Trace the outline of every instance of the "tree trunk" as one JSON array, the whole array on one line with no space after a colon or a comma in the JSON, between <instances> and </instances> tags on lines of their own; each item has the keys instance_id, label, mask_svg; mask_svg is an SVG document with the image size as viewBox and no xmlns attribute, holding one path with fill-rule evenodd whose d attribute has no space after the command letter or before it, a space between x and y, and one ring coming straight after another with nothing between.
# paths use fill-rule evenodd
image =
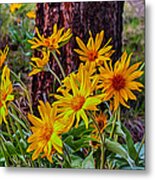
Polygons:
<instances>
[{"instance_id":1,"label":"tree trunk","mask_svg":"<svg viewBox=\"0 0 155 180\"><path fill-rule=\"evenodd\" d=\"M121 39L122 31L122 19L123 7L124 1L112 1L108 2L102 1L100 2L73 2L51 3L37 3L36 20L36 25L39 29L40 33L44 34L46 37L52 33L52 28L54 23L57 23L59 28L63 27L72 29L73 36L70 41L66 46L62 48L60 59L61 62L65 68L66 74L68 74L73 70L77 69L79 63L78 56L73 51L74 48L78 48L74 37L78 36L86 42L89 36L88 31L91 30L94 35L104 29L105 33L104 41L106 41L112 37L112 41L111 43L116 51L112 61L116 61L120 57L121 53L121 49L122 43ZM45 97L48 99L47 94L52 91L51 86L53 81L53 77L47 73L42 72L33 77L32 86L32 94L34 106L35 108L39 100ZM54 71L57 72L57 75L61 74L59 69L53 59L51 59L51 66ZM36 57L41 55L37 52L35 52Z\"/></svg>"}]
</instances>

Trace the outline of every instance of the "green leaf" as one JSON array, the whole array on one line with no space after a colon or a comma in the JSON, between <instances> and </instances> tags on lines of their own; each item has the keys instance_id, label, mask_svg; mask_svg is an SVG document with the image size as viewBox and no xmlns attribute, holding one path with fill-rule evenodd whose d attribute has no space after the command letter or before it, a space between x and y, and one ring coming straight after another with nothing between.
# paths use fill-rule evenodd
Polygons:
<instances>
[{"instance_id":1,"label":"green leaf","mask_svg":"<svg viewBox=\"0 0 155 180\"><path fill-rule=\"evenodd\" d=\"M27 145L26 141L24 141L21 137L20 142L22 149L27 149Z\"/></svg>"},{"instance_id":2,"label":"green leaf","mask_svg":"<svg viewBox=\"0 0 155 180\"><path fill-rule=\"evenodd\" d=\"M18 116L14 114L9 111L9 115L15 120L26 130L27 130L27 128L25 124L23 122L21 118L20 120Z\"/></svg>"},{"instance_id":3,"label":"green leaf","mask_svg":"<svg viewBox=\"0 0 155 180\"><path fill-rule=\"evenodd\" d=\"M0 163L4 162L3 163L5 162L5 158L3 152L2 154L2 149L0 147Z\"/></svg>"},{"instance_id":4,"label":"green leaf","mask_svg":"<svg viewBox=\"0 0 155 180\"><path fill-rule=\"evenodd\" d=\"M16 149L12 143L10 141L6 141L5 143L4 141L5 148L6 146L7 151L10 156L13 156L18 154L16 151Z\"/></svg>"},{"instance_id":5,"label":"green leaf","mask_svg":"<svg viewBox=\"0 0 155 180\"><path fill-rule=\"evenodd\" d=\"M132 137L130 131L123 125L122 124L122 129L126 135L126 138L125 138L127 146L128 152L130 156L133 160L136 160L137 155L137 151L136 151Z\"/></svg>"},{"instance_id":6,"label":"green leaf","mask_svg":"<svg viewBox=\"0 0 155 180\"><path fill-rule=\"evenodd\" d=\"M89 127L87 130L84 123L83 123L79 125L78 128L73 127L68 134L73 136L74 137L82 137L87 134L91 134L89 133L94 129Z\"/></svg>"},{"instance_id":7,"label":"green leaf","mask_svg":"<svg viewBox=\"0 0 155 180\"><path fill-rule=\"evenodd\" d=\"M70 155L71 159L71 167L74 168L81 168L82 166L83 159L78 156L72 155Z\"/></svg>"},{"instance_id":8,"label":"green leaf","mask_svg":"<svg viewBox=\"0 0 155 180\"><path fill-rule=\"evenodd\" d=\"M139 153L139 157L140 159L144 159L145 157L145 145L143 144L141 148ZM136 151L138 152L141 145L140 141L139 143L138 141L135 145Z\"/></svg>"},{"instance_id":9,"label":"green leaf","mask_svg":"<svg viewBox=\"0 0 155 180\"><path fill-rule=\"evenodd\" d=\"M92 138L86 137L85 137L75 140L73 136L72 137L71 135L67 137L64 141L64 143L68 145L73 151L73 152L77 152L78 151L82 148L87 147L89 147L89 141L93 139Z\"/></svg>"},{"instance_id":10,"label":"green leaf","mask_svg":"<svg viewBox=\"0 0 155 180\"><path fill-rule=\"evenodd\" d=\"M118 134L117 135L122 137L125 138L126 138L126 135L121 128L121 126L119 122L116 122L114 133L114 134ZM111 131L111 127L112 129L113 122L109 122L111 123L108 123L107 127L105 128L105 132L110 133Z\"/></svg>"},{"instance_id":11,"label":"green leaf","mask_svg":"<svg viewBox=\"0 0 155 180\"><path fill-rule=\"evenodd\" d=\"M85 169L91 168L95 168L95 164L93 156L93 152L91 152L85 159L82 163L82 168L87 168Z\"/></svg>"},{"instance_id":12,"label":"green leaf","mask_svg":"<svg viewBox=\"0 0 155 180\"><path fill-rule=\"evenodd\" d=\"M105 141L105 145L108 150L115 153L123 158L129 163L130 167L134 167L135 165L134 161L133 161L126 150L120 143L107 139Z\"/></svg>"}]
</instances>

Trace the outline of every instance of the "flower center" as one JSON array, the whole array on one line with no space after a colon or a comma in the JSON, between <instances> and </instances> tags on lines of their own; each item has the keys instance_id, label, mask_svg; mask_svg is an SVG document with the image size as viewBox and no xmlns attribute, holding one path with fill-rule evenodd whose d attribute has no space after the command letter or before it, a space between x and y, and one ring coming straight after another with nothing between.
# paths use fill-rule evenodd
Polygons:
<instances>
[{"instance_id":1,"label":"flower center","mask_svg":"<svg viewBox=\"0 0 155 180\"><path fill-rule=\"evenodd\" d=\"M99 119L98 124L100 130L102 130L102 129L104 126L105 125L103 119Z\"/></svg>"},{"instance_id":2,"label":"flower center","mask_svg":"<svg viewBox=\"0 0 155 180\"><path fill-rule=\"evenodd\" d=\"M2 101L5 101L7 96L7 94L6 93L2 93L0 104L0 108L1 107L3 106ZM1 90L0 92L1 94Z\"/></svg>"},{"instance_id":3,"label":"flower center","mask_svg":"<svg viewBox=\"0 0 155 180\"><path fill-rule=\"evenodd\" d=\"M49 39L45 39L45 41L44 42L47 47L51 46L50 45L50 43Z\"/></svg>"},{"instance_id":4,"label":"flower center","mask_svg":"<svg viewBox=\"0 0 155 180\"><path fill-rule=\"evenodd\" d=\"M51 136L53 132L53 128L51 124L45 124L43 128L42 129L42 138L47 140L48 141L49 141Z\"/></svg>"},{"instance_id":5,"label":"flower center","mask_svg":"<svg viewBox=\"0 0 155 180\"><path fill-rule=\"evenodd\" d=\"M125 78L124 80L123 76L119 75L115 75L112 80L112 85L114 89L118 91L123 88L125 87Z\"/></svg>"},{"instance_id":6,"label":"flower center","mask_svg":"<svg viewBox=\"0 0 155 180\"><path fill-rule=\"evenodd\" d=\"M88 52L88 57L89 61L95 61L98 57L98 55L96 51L92 51Z\"/></svg>"},{"instance_id":7,"label":"flower center","mask_svg":"<svg viewBox=\"0 0 155 180\"><path fill-rule=\"evenodd\" d=\"M77 111L82 108L83 105L85 101L85 98L82 96L77 96L73 98L71 104L71 108L75 111Z\"/></svg>"}]
</instances>

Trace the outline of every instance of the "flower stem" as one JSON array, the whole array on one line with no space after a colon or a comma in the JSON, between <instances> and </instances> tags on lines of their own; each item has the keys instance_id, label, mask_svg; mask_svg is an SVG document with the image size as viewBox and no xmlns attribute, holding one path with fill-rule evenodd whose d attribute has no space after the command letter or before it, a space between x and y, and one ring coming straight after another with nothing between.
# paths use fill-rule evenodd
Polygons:
<instances>
[{"instance_id":1,"label":"flower stem","mask_svg":"<svg viewBox=\"0 0 155 180\"><path fill-rule=\"evenodd\" d=\"M9 162L8 158L6 154L7 150L2 139L1 138L0 136L0 148L4 158L5 158L5 162L7 167L9 167Z\"/></svg>"},{"instance_id":2,"label":"flower stem","mask_svg":"<svg viewBox=\"0 0 155 180\"><path fill-rule=\"evenodd\" d=\"M16 74L17 73L15 73L11 70L10 69L11 74L16 78L21 85L20 88L22 85L22 88L24 91L26 95L28 102L31 114L33 114L32 104L29 91L28 91L26 86L23 82Z\"/></svg>"},{"instance_id":3,"label":"flower stem","mask_svg":"<svg viewBox=\"0 0 155 180\"><path fill-rule=\"evenodd\" d=\"M135 160L136 163L137 161L138 160L141 149L145 141L145 134L144 134L140 145L138 150L137 153Z\"/></svg>"},{"instance_id":4,"label":"flower stem","mask_svg":"<svg viewBox=\"0 0 155 180\"><path fill-rule=\"evenodd\" d=\"M116 115L118 122L122 122L121 121L120 117L121 109L119 105L117 112L116 110L117 115ZM115 134L114 136L114 140L117 141L118 141L118 134Z\"/></svg>"},{"instance_id":5,"label":"flower stem","mask_svg":"<svg viewBox=\"0 0 155 180\"><path fill-rule=\"evenodd\" d=\"M10 104L12 108L16 111L18 112L16 113L19 113L23 121L25 122L26 126L24 127L27 127L27 131L29 131L30 127L30 125L26 117L25 116L16 105L15 103L11 102Z\"/></svg>"},{"instance_id":6,"label":"flower stem","mask_svg":"<svg viewBox=\"0 0 155 180\"><path fill-rule=\"evenodd\" d=\"M21 153L24 159L25 164L27 164L25 157L25 156L24 152L20 143L20 141L17 135L15 137L15 139L19 147ZM12 120L11 115L9 118L12 129L14 134L16 134L16 130L16 129Z\"/></svg>"},{"instance_id":7,"label":"flower stem","mask_svg":"<svg viewBox=\"0 0 155 180\"><path fill-rule=\"evenodd\" d=\"M64 70L55 52L56 51L52 51L52 53L59 67L63 77L64 79L66 76Z\"/></svg>"},{"instance_id":8,"label":"flower stem","mask_svg":"<svg viewBox=\"0 0 155 180\"><path fill-rule=\"evenodd\" d=\"M103 169L104 167L105 156L104 151L105 139L101 132L100 131L99 127L92 114L90 112L89 115L91 118L94 124L98 131L100 137L101 143L101 156L100 169Z\"/></svg>"},{"instance_id":9,"label":"flower stem","mask_svg":"<svg viewBox=\"0 0 155 180\"><path fill-rule=\"evenodd\" d=\"M13 139L10 128L7 122L6 126L7 132L8 130L9 137L11 142L13 143Z\"/></svg>"},{"instance_id":10,"label":"flower stem","mask_svg":"<svg viewBox=\"0 0 155 180\"><path fill-rule=\"evenodd\" d=\"M62 84L59 78L56 74L50 67L48 63L47 62L47 67L49 72L56 78L60 85Z\"/></svg>"},{"instance_id":11,"label":"flower stem","mask_svg":"<svg viewBox=\"0 0 155 180\"><path fill-rule=\"evenodd\" d=\"M117 110L114 114L114 119L112 125L111 131L110 134L110 138L112 138L114 133L116 122L117 118L116 114L117 116Z\"/></svg>"}]
</instances>

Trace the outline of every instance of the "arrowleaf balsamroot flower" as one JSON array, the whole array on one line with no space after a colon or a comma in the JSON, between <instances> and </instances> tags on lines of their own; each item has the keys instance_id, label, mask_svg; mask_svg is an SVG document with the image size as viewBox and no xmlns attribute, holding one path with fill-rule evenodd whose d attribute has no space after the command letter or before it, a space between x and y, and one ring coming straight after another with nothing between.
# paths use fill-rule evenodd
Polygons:
<instances>
[{"instance_id":1,"label":"arrowleaf balsamroot flower","mask_svg":"<svg viewBox=\"0 0 155 180\"><path fill-rule=\"evenodd\" d=\"M27 12L26 16L31 19L35 19L36 17L36 12L34 11L31 11Z\"/></svg>"},{"instance_id":2,"label":"arrowleaf balsamroot flower","mask_svg":"<svg viewBox=\"0 0 155 180\"><path fill-rule=\"evenodd\" d=\"M90 36L86 46L79 37L76 37L77 44L79 45L80 49L74 49L74 51L80 55L79 58L80 60L85 62L88 63L89 67L90 65L97 66L103 64L103 62L107 60L111 60L110 57L114 52L114 50L112 50L112 46L110 45L109 44L111 40L111 39L102 47L101 48L104 36L104 31L102 30L101 32L96 34L95 40L94 40L91 32L89 31Z\"/></svg>"},{"instance_id":3,"label":"arrowleaf balsamroot flower","mask_svg":"<svg viewBox=\"0 0 155 180\"><path fill-rule=\"evenodd\" d=\"M39 38L35 37L31 40L28 40L29 43L32 44L31 48L34 49L38 48L39 47L44 47L48 48L52 51L54 50L58 52L59 53L58 49L68 42L72 35L71 30L72 29L68 29L65 33L64 31L64 27L58 30L57 25L58 24L54 24L53 28L53 32L50 37L45 38L43 34L42 36L39 32L38 28L36 28L36 32L38 37Z\"/></svg>"},{"instance_id":4,"label":"arrowleaf balsamroot flower","mask_svg":"<svg viewBox=\"0 0 155 180\"><path fill-rule=\"evenodd\" d=\"M17 10L21 8L22 4L20 3L13 3L11 4L10 5L10 9L11 13L13 13Z\"/></svg>"},{"instance_id":5,"label":"arrowleaf balsamroot flower","mask_svg":"<svg viewBox=\"0 0 155 180\"><path fill-rule=\"evenodd\" d=\"M63 127L64 125L60 123L58 118L57 117L57 111L56 107L51 107L49 103L47 101L45 104L41 101L39 101L40 105L38 107L39 112L41 117L39 118L31 114L28 114L28 118L32 124L33 126L31 127L32 133L32 134L28 139L28 143L32 143L30 144L27 150L27 152L35 151L34 152L32 156L32 160L34 160L38 158L40 154L42 154L41 158L46 157L51 163L52 161L52 154L57 151L58 153L62 154L62 145L63 147L62 141L60 135L63 131Z\"/></svg>"},{"instance_id":6,"label":"arrowleaf balsamroot flower","mask_svg":"<svg viewBox=\"0 0 155 180\"><path fill-rule=\"evenodd\" d=\"M8 115L8 111L7 106L8 106L8 102L10 102L14 99L14 95L10 93L14 92L13 91L13 89L12 84L10 80L10 69L6 66L4 66L2 73L0 85L0 123L1 125L3 119L5 123L7 123L6 116Z\"/></svg>"},{"instance_id":7,"label":"arrowleaf balsamroot flower","mask_svg":"<svg viewBox=\"0 0 155 180\"><path fill-rule=\"evenodd\" d=\"M35 63L29 63L33 66L33 70L29 73L29 76L35 75L36 74L44 70L44 69L48 62L50 58L50 51L45 52L47 51L42 51L43 57L42 59L38 57L32 57L31 60L32 61Z\"/></svg>"},{"instance_id":8,"label":"arrowleaf balsamroot flower","mask_svg":"<svg viewBox=\"0 0 155 180\"><path fill-rule=\"evenodd\" d=\"M102 133L107 123L107 117L105 113L101 112L99 114L95 113L94 118L97 123L100 130L100 133ZM95 126L96 132L98 132L97 128Z\"/></svg>"},{"instance_id":9,"label":"arrowleaf balsamroot flower","mask_svg":"<svg viewBox=\"0 0 155 180\"><path fill-rule=\"evenodd\" d=\"M96 122L98 126L98 128L93 124L94 130L93 130L91 135L93 139L94 138L96 140L91 142L91 143L94 148L98 148L99 146L100 140L99 131L100 129L100 133L102 134L107 124L108 123L106 114L104 112L100 111L99 113L95 112L94 115L94 119ZM99 128L99 130L97 129Z\"/></svg>"},{"instance_id":10,"label":"arrowleaf balsamroot flower","mask_svg":"<svg viewBox=\"0 0 155 180\"><path fill-rule=\"evenodd\" d=\"M76 122L75 127L79 127L78 126L80 119L80 118L85 122L86 128L88 128L88 124L89 122L86 111L91 110L96 111L94 110L98 110L96 106L101 103L102 100L104 95L103 94L97 95L93 95L93 92L95 88L96 78L93 82L91 79L88 72L86 71L85 66L80 66L80 70L78 70L78 75L74 73L71 73L67 78L66 86L67 85L71 86L69 90L68 87L64 87L64 89L58 90L63 94L61 95L56 94L55 97L58 100L52 104L58 107L58 110L63 117L63 121L67 123L66 124L68 131L72 126L76 118ZM81 79L76 78L79 77L77 76L81 77Z\"/></svg>"},{"instance_id":11,"label":"arrowleaf balsamroot flower","mask_svg":"<svg viewBox=\"0 0 155 180\"><path fill-rule=\"evenodd\" d=\"M3 50L4 51L0 50L0 68L1 68L3 64L6 59L9 49L10 48L6 45L5 49Z\"/></svg>"},{"instance_id":12,"label":"arrowleaf balsamroot flower","mask_svg":"<svg viewBox=\"0 0 155 180\"><path fill-rule=\"evenodd\" d=\"M80 63L78 70L78 72L76 73L72 72L72 75L73 79L81 84L81 83L83 79L81 76L81 73L82 75L84 68L86 72L87 70L87 76L91 79L93 80L91 84L93 86L93 90L95 88L98 82L99 76L94 74L96 73L96 68L90 68L86 65L85 65L82 63ZM71 85L70 76L66 76L64 80L62 80L63 84L57 89L57 92L65 92L63 91L67 92L67 91L69 92L70 91L72 86Z\"/></svg>"},{"instance_id":13,"label":"arrowleaf balsamroot flower","mask_svg":"<svg viewBox=\"0 0 155 180\"><path fill-rule=\"evenodd\" d=\"M141 91L141 89L143 86L141 83L136 81L136 79L140 77L143 73L143 71L139 70L138 69L141 64L141 62L135 63L136 64L130 66L131 55L130 53L129 57L125 51L122 55L121 59L116 62L113 69L112 64L112 62L109 62L109 66L107 62L104 63L104 67L100 67L99 72L100 70L100 83L102 84L98 85L99 90L101 88L102 88L102 92L106 93L105 94L104 100L106 101L111 99L112 97L114 101L113 107L114 105L114 111L118 109L119 104L121 104L126 107L129 108L131 107L128 105L127 104L128 99L135 100L137 99L135 95L134 95L132 91L137 90L137 91Z\"/></svg>"}]
</instances>

